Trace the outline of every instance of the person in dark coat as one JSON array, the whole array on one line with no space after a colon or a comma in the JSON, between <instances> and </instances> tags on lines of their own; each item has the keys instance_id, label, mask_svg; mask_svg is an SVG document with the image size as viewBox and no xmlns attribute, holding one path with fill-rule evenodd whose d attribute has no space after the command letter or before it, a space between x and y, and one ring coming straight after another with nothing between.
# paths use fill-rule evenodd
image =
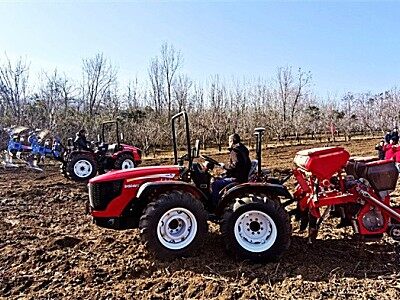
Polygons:
<instances>
[{"instance_id":1,"label":"person in dark coat","mask_svg":"<svg viewBox=\"0 0 400 300\"><path fill-rule=\"evenodd\" d=\"M219 194L222 189L228 185L233 182L243 183L248 181L248 175L250 171L251 165L251 161L249 157L249 150L241 143L239 135L235 133L229 137L230 153L230 160L228 164L223 166L226 171L226 177L217 180L213 182L212 187L212 200L214 205L218 204L219 198Z\"/></svg>"},{"instance_id":2,"label":"person in dark coat","mask_svg":"<svg viewBox=\"0 0 400 300\"><path fill-rule=\"evenodd\" d=\"M76 133L76 137L74 141L74 143L78 149L79 150L83 150L90 151L89 143L86 138L86 130L84 129L82 129Z\"/></svg>"},{"instance_id":3,"label":"person in dark coat","mask_svg":"<svg viewBox=\"0 0 400 300\"><path fill-rule=\"evenodd\" d=\"M379 160L384 160L385 158L384 144L384 140L383 140L378 144L376 145L375 150L379 151L378 152L378 156Z\"/></svg>"},{"instance_id":4,"label":"person in dark coat","mask_svg":"<svg viewBox=\"0 0 400 300\"><path fill-rule=\"evenodd\" d=\"M396 145L397 145L399 141L399 136L398 129L399 128L395 127L392 132L391 135L391 139L393 140L393 144Z\"/></svg>"},{"instance_id":5,"label":"person in dark coat","mask_svg":"<svg viewBox=\"0 0 400 300\"><path fill-rule=\"evenodd\" d=\"M385 135L384 138L385 143L388 144L389 144L392 137L392 135L390 131L391 130L388 130Z\"/></svg>"}]
</instances>

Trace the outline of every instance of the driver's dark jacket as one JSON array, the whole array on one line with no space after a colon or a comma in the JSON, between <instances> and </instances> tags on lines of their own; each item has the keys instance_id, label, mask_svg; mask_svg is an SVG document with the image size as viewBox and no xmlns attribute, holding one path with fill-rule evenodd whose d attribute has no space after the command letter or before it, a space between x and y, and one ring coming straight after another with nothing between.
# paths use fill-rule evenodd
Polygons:
<instances>
[{"instance_id":1,"label":"driver's dark jacket","mask_svg":"<svg viewBox=\"0 0 400 300\"><path fill-rule=\"evenodd\" d=\"M229 164L225 165L224 167L227 171L227 177L231 177L235 178L238 182L242 183L248 181L248 176L251 166L251 161L249 157L249 151L242 143L234 144L230 150L230 160Z\"/></svg>"},{"instance_id":2,"label":"driver's dark jacket","mask_svg":"<svg viewBox=\"0 0 400 300\"><path fill-rule=\"evenodd\" d=\"M87 141L85 136L83 136L78 133L77 133L75 138L74 143L78 149L79 150L89 150L90 148L88 146L88 141Z\"/></svg>"}]
</instances>

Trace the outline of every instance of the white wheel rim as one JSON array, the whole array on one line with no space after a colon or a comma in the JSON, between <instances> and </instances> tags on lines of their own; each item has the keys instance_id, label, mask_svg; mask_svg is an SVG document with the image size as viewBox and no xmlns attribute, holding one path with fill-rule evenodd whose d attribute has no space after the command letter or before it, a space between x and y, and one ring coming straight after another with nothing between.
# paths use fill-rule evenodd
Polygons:
<instances>
[{"instance_id":1,"label":"white wheel rim","mask_svg":"<svg viewBox=\"0 0 400 300\"><path fill-rule=\"evenodd\" d=\"M130 159L125 159L122 163L122 170L127 169L131 169L135 167L134 162Z\"/></svg>"},{"instance_id":2,"label":"white wheel rim","mask_svg":"<svg viewBox=\"0 0 400 300\"><path fill-rule=\"evenodd\" d=\"M277 229L275 223L270 216L265 213L261 211L256 210L252 210L244 213L239 216L235 223L234 231L235 237L240 246L246 250L252 252L263 252L267 250L272 247L276 240L277 234Z\"/></svg>"},{"instance_id":3,"label":"white wheel rim","mask_svg":"<svg viewBox=\"0 0 400 300\"><path fill-rule=\"evenodd\" d=\"M93 169L92 165L89 161L85 160L80 160L76 162L74 166L74 171L75 175L81 178L83 178L87 177L91 174Z\"/></svg>"},{"instance_id":4,"label":"white wheel rim","mask_svg":"<svg viewBox=\"0 0 400 300\"><path fill-rule=\"evenodd\" d=\"M169 210L161 217L157 227L157 236L162 245L169 249L173 250L177 250L182 249L186 247L193 242L197 232L197 222L195 217L192 212L184 208L178 207Z\"/></svg>"}]
</instances>

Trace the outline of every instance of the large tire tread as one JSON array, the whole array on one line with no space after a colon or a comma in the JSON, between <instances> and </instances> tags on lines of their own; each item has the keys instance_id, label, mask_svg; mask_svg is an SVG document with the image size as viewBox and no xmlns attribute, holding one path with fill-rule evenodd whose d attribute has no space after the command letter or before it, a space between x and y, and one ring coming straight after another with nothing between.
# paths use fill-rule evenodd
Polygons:
<instances>
[{"instance_id":1,"label":"large tire tread","mask_svg":"<svg viewBox=\"0 0 400 300\"><path fill-rule=\"evenodd\" d=\"M220 229L225 243L226 250L236 258L240 260L249 260L255 262L270 262L279 260L284 253L288 250L290 244L292 229L290 218L288 214L278 201L267 198L265 202L252 202L244 204L238 207L233 204L229 206L225 209ZM255 210L253 209L262 211L268 214L274 221L277 228L277 237L275 243L267 250L263 252L251 252L243 248L236 240L234 233L234 228L237 218L247 210Z\"/></svg>"},{"instance_id":2,"label":"large tire tread","mask_svg":"<svg viewBox=\"0 0 400 300\"><path fill-rule=\"evenodd\" d=\"M83 153L78 153L80 154L76 154L67 162L66 167L66 171L67 177L77 182L84 182L96 176L97 172L97 163L93 156L89 154ZM86 160L90 162L92 166L92 173L88 176L86 178L82 178L76 175L74 171L74 167L75 163L80 160Z\"/></svg>"},{"instance_id":3,"label":"large tire tread","mask_svg":"<svg viewBox=\"0 0 400 300\"><path fill-rule=\"evenodd\" d=\"M117 157L114 163L114 169L119 170L123 169L122 168L122 165L125 160L128 159L132 160L134 167L136 167L136 163L132 155L127 153L124 153Z\"/></svg>"},{"instance_id":4,"label":"large tire tread","mask_svg":"<svg viewBox=\"0 0 400 300\"><path fill-rule=\"evenodd\" d=\"M207 216L202 203L193 197L190 193L174 191L159 195L154 201L150 202L144 210L139 222L139 226L141 234L141 238L150 252L159 259L167 260L190 255L200 246L208 230L207 223ZM159 220L163 214L174 207L183 207L191 211L196 216L198 232L192 243L184 248L177 250L172 250L167 248L158 240L157 231L157 227Z\"/></svg>"}]
</instances>

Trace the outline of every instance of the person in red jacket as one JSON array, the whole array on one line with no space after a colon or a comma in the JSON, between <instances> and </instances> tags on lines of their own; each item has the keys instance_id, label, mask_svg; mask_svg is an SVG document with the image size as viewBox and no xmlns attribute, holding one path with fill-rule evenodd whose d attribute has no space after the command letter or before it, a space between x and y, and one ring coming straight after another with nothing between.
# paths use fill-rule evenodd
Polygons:
<instances>
[{"instance_id":1,"label":"person in red jacket","mask_svg":"<svg viewBox=\"0 0 400 300\"><path fill-rule=\"evenodd\" d=\"M392 145L393 156L392 158L396 163L400 163L400 146L396 145Z\"/></svg>"},{"instance_id":2,"label":"person in red jacket","mask_svg":"<svg viewBox=\"0 0 400 300\"><path fill-rule=\"evenodd\" d=\"M385 153L385 159L389 159L394 160L394 161L399 163L400 161L400 150L399 146L394 144L394 140L392 139L391 139L389 144L387 144L383 146L383 150Z\"/></svg>"},{"instance_id":3,"label":"person in red jacket","mask_svg":"<svg viewBox=\"0 0 400 300\"><path fill-rule=\"evenodd\" d=\"M391 139L389 143L390 144L386 144L383 146L383 150L385 153L385 157L386 161L388 159L392 159L394 154L393 147L393 140Z\"/></svg>"},{"instance_id":4,"label":"person in red jacket","mask_svg":"<svg viewBox=\"0 0 400 300\"><path fill-rule=\"evenodd\" d=\"M400 174L400 146L396 145L394 145L393 144L392 149L394 153L393 160L395 161L397 168Z\"/></svg>"}]
</instances>

